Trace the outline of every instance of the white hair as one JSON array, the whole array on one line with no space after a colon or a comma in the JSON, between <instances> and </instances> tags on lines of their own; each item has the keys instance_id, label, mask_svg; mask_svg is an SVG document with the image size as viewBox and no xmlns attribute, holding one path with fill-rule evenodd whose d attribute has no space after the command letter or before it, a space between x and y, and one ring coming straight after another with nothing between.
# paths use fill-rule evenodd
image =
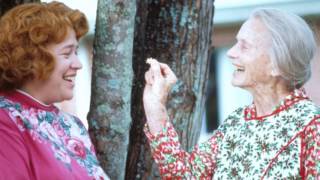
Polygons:
<instances>
[{"instance_id":1,"label":"white hair","mask_svg":"<svg viewBox=\"0 0 320 180\"><path fill-rule=\"evenodd\" d=\"M311 61L315 56L317 47L315 37L312 30L304 20L300 17L294 14L282 11L277 9L264 8L262 9L257 9L252 13L250 17L258 18L265 25L271 36L271 48L269 53L272 63L282 78L284 78L287 83L288 88L291 90L295 88L299 88L303 86L309 79L311 75Z\"/></svg>"}]
</instances>

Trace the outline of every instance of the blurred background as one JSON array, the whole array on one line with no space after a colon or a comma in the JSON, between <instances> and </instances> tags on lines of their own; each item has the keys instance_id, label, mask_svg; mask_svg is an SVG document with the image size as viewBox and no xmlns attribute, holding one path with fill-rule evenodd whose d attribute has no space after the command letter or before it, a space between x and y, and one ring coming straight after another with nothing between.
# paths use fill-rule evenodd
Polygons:
<instances>
[{"instance_id":1,"label":"blurred background","mask_svg":"<svg viewBox=\"0 0 320 180\"><path fill-rule=\"evenodd\" d=\"M204 114L204 118L201 136L199 141L205 140L210 132L212 132L226 117L229 114L238 107L251 103L251 96L246 92L238 88L232 87L231 82L232 73L234 69L226 56L226 52L235 42L235 36L244 20L246 20L249 14L254 8L261 7L270 7L282 9L299 15L306 19L315 32L318 42L318 49L320 49L319 45L320 29L320 0L258 0L215 0L214 27L211 38L211 53L212 51L211 59L209 83L207 93L206 113ZM90 2L85 0L58 0L73 8L78 9L85 13L88 19L90 28L89 33L80 41L79 55L83 65L83 69L79 71L76 80L75 95L72 100L57 104L64 110L80 117L87 127L87 115L90 103L92 51L92 46L94 35L94 31L96 14L97 0L90 0ZM311 79L305 86L306 91L313 100L320 105L320 57L319 52L313 63L313 73ZM42 0L49 3L52 0Z\"/></svg>"}]
</instances>

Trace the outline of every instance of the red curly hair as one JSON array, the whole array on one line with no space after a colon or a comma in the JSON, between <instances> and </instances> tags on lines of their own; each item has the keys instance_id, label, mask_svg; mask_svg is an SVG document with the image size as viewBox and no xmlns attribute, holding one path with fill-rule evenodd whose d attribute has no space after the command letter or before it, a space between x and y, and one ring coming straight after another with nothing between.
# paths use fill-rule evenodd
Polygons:
<instances>
[{"instance_id":1,"label":"red curly hair","mask_svg":"<svg viewBox=\"0 0 320 180\"><path fill-rule=\"evenodd\" d=\"M49 3L29 3L17 6L9 11L1 17L0 22L0 91L8 91L19 88L26 82L30 80L37 79L46 80L51 74L55 65L54 57L48 51L46 47L50 44L63 42L68 32L68 28L72 28L75 32L78 39L88 32L88 24L85 15L78 10L74 10L59 2L51 2Z\"/></svg>"}]
</instances>

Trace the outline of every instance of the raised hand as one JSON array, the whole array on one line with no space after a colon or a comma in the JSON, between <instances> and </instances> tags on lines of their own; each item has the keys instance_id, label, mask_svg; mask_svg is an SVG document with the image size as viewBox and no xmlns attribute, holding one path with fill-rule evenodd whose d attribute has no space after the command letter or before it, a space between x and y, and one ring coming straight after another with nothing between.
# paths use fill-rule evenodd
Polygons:
<instances>
[{"instance_id":1,"label":"raised hand","mask_svg":"<svg viewBox=\"0 0 320 180\"><path fill-rule=\"evenodd\" d=\"M177 79L175 75L168 65L161 63L154 59L148 58L147 62L150 66L149 70L145 74L146 85L145 85L143 97L143 102L148 125L151 133L155 133L162 129L163 125L167 120L167 113L165 105L166 105L167 97L172 85L176 83Z\"/></svg>"}]
</instances>

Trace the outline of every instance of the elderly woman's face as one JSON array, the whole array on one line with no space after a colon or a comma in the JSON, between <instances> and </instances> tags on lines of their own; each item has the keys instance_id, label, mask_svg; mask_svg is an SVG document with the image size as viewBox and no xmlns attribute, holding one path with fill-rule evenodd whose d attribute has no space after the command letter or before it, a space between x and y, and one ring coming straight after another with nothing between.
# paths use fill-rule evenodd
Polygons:
<instances>
[{"instance_id":1,"label":"elderly woman's face","mask_svg":"<svg viewBox=\"0 0 320 180\"><path fill-rule=\"evenodd\" d=\"M246 89L254 89L257 85L262 84L268 84L272 78L274 78L271 74L271 70L272 68L270 59L268 55L268 51L271 44L268 31L259 19L254 18L250 18L243 24L239 31L237 35L237 42L227 53L227 54L235 68L233 75L232 84L237 87L240 87Z\"/></svg>"}]
</instances>

